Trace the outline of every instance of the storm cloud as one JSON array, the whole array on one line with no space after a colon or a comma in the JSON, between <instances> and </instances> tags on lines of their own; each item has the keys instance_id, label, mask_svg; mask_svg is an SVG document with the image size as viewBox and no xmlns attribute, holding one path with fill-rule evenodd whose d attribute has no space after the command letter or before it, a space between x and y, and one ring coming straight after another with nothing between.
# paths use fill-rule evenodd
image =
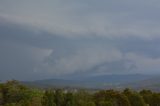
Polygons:
<instances>
[{"instance_id":1,"label":"storm cloud","mask_svg":"<svg viewBox=\"0 0 160 106\"><path fill-rule=\"evenodd\" d=\"M1 0L0 3L0 76L1 80L13 79L26 80L42 79L56 77L63 77L68 75L81 74L89 75L110 74L128 74L132 73L153 74L159 74L160 62L160 51L159 47L160 33L160 15L158 14L160 7L160 2L156 0L149 1L139 0L132 1L124 0L118 1L114 0L110 1L102 0L98 1L94 0L67 0L69 1L61 0L33 0L16 0L12 1L8 0Z\"/></svg>"}]
</instances>

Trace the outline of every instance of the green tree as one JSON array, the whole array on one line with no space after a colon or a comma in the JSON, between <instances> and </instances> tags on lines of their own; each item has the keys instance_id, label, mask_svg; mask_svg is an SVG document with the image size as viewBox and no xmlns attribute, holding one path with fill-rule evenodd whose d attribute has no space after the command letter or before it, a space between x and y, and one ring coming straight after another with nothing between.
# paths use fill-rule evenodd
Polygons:
<instances>
[{"instance_id":1,"label":"green tree","mask_svg":"<svg viewBox=\"0 0 160 106\"><path fill-rule=\"evenodd\" d=\"M63 90L59 89L58 89L56 90L55 91L55 102L56 106L63 106L65 102L65 96Z\"/></svg>"},{"instance_id":2,"label":"green tree","mask_svg":"<svg viewBox=\"0 0 160 106\"><path fill-rule=\"evenodd\" d=\"M153 95L152 91L148 90L144 90L140 91L140 94L143 98L146 104L148 104L150 106L155 106L153 105L152 104L152 95Z\"/></svg>"},{"instance_id":3,"label":"green tree","mask_svg":"<svg viewBox=\"0 0 160 106\"><path fill-rule=\"evenodd\" d=\"M146 106L146 104L144 100L143 99L143 98L139 93L131 91L130 89L125 89L123 93L127 96L130 102L131 106Z\"/></svg>"},{"instance_id":4,"label":"green tree","mask_svg":"<svg viewBox=\"0 0 160 106\"><path fill-rule=\"evenodd\" d=\"M91 102L87 102L87 106L96 106L94 102L95 101L89 101Z\"/></svg>"},{"instance_id":5,"label":"green tree","mask_svg":"<svg viewBox=\"0 0 160 106\"><path fill-rule=\"evenodd\" d=\"M75 93L74 100L75 102L74 101L74 106L94 106L95 105L92 98L92 95L87 92L83 90L78 91L77 93Z\"/></svg>"},{"instance_id":6,"label":"green tree","mask_svg":"<svg viewBox=\"0 0 160 106\"><path fill-rule=\"evenodd\" d=\"M100 101L98 106L114 106L112 102L113 101Z\"/></svg>"},{"instance_id":7,"label":"green tree","mask_svg":"<svg viewBox=\"0 0 160 106\"><path fill-rule=\"evenodd\" d=\"M54 91L50 90L46 90L42 98L42 106L56 106L55 100L55 96Z\"/></svg>"},{"instance_id":8,"label":"green tree","mask_svg":"<svg viewBox=\"0 0 160 106\"><path fill-rule=\"evenodd\" d=\"M3 105L11 103L18 103L22 101L25 102L31 99L32 98L31 95L31 90L28 88L19 83L18 81L12 80L13 81L9 81L1 85L0 89L2 97L2 100L1 101Z\"/></svg>"},{"instance_id":9,"label":"green tree","mask_svg":"<svg viewBox=\"0 0 160 106\"><path fill-rule=\"evenodd\" d=\"M101 91L100 91L94 95L96 105L99 106L130 106L130 104L128 98L123 94L117 91L112 90L108 90L104 91L105 90Z\"/></svg>"},{"instance_id":10,"label":"green tree","mask_svg":"<svg viewBox=\"0 0 160 106\"><path fill-rule=\"evenodd\" d=\"M153 93L150 106L160 106L160 94L156 93Z\"/></svg>"},{"instance_id":11,"label":"green tree","mask_svg":"<svg viewBox=\"0 0 160 106\"><path fill-rule=\"evenodd\" d=\"M74 98L74 94L70 92L67 92L65 95L65 102L66 106L74 106L75 103L73 102L75 101Z\"/></svg>"}]
</instances>

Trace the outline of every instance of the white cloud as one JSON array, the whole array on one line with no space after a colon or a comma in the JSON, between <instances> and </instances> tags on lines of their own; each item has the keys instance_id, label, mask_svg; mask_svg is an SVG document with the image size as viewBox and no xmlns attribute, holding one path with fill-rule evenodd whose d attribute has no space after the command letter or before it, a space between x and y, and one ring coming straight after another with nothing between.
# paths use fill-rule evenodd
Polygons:
<instances>
[{"instance_id":1,"label":"white cloud","mask_svg":"<svg viewBox=\"0 0 160 106\"><path fill-rule=\"evenodd\" d=\"M46 61L39 66L38 70L45 70L50 73L58 75L62 75L69 74L79 71L82 72L87 71L91 69L95 66L101 64L103 64L105 62L112 62L117 61L123 58L121 52L115 49L95 48L84 48L86 49L81 49L77 51L73 54L62 56L59 57L61 58L52 58L54 55L54 51L53 53L50 57L48 61Z\"/></svg>"}]
</instances>

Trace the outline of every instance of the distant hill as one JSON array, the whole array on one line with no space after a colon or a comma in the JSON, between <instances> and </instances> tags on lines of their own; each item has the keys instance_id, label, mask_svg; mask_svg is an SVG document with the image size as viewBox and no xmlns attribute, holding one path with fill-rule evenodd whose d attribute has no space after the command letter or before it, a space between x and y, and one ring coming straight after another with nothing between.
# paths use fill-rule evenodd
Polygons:
<instances>
[{"instance_id":1,"label":"distant hill","mask_svg":"<svg viewBox=\"0 0 160 106\"><path fill-rule=\"evenodd\" d=\"M139 90L144 89L148 89L156 91L160 91L160 76L158 77L159 76L155 77L143 80L139 81L137 81L129 83L122 85L120 86L127 87Z\"/></svg>"},{"instance_id":2,"label":"distant hill","mask_svg":"<svg viewBox=\"0 0 160 106\"><path fill-rule=\"evenodd\" d=\"M131 74L127 75L106 75L92 76L80 79L81 78L75 79L56 79L47 79L43 80L29 81L31 82L27 81L23 82L25 84L31 86L41 87L45 88L52 87L61 87L84 88L91 88L102 89L113 88L118 89L122 89L126 87L135 88L133 89L145 88L145 87L149 88L154 85L159 86L160 78L156 77L157 78L152 78L155 76L149 75L134 74Z\"/></svg>"}]
</instances>

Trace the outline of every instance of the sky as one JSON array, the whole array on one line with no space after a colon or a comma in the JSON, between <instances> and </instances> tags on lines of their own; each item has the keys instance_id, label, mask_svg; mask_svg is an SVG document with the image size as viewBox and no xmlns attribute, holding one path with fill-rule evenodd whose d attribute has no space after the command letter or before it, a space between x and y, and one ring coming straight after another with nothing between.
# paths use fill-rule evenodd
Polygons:
<instances>
[{"instance_id":1,"label":"sky","mask_svg":"<svg viewBox=\"0 0 160 106\"><path fill-rule=\"evenodd\" d=\"M11 79L24 80L33 80L51 78L59 78L81 76L91 76L109 74L160 74L160 21L160 0L91 0L0 0L0 80L7 80Z\"/></svg>"}]
</instances>

